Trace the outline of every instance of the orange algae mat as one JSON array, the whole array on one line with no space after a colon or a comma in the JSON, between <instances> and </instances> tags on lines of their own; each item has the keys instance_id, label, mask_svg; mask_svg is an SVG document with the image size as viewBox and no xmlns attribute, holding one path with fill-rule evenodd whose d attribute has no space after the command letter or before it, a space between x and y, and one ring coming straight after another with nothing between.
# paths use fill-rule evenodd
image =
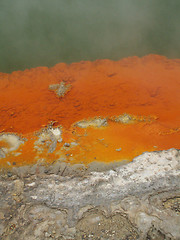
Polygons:
<instances>
[{"instance_id":1,"label":"orange algae mat","mask_svg":"<svg viewBox=\"0 0 180 240\"><path fill-rule=\"evenodd\" d=\"M146 151L154 151L173 148L180 148L180 59L172 60L156 55L150 55L142 58L132 57L116 61L107 60L85 61L68 65L63 63L58 64L51 68L41 67L23 71L17 71L10 74L0 73L0 160L1 167L35 163L39 161L53 162L60 159L72 163L81 163L88 164L94 161L108 162L125 160L130 160ZM59 97L52 89L62 83L69 87L67 92ZM13 149L13 141L3 136L17 134L23 142ZM52 134L48 135L50 129L55 131L58 129L61 140L52 140ZM86 125L81 126L79 122Z\"/></svg>"}]
</instances>

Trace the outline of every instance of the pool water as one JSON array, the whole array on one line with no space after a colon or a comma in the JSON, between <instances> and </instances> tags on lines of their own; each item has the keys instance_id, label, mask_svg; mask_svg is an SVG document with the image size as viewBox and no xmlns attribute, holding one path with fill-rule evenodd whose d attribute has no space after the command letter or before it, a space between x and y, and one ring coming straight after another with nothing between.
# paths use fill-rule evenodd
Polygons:
<instances>
[{"instance_id":1,"label":"pool water","mask_svg":"<svg viewBox=\"0 0 180 240\"><path fill-rule=\"evenodd\" d=\"M60 62L70 63L85 60L107 59L116 60L130 56L143 56L149 54L157 54L166 56L170 58L180 58L180 30L179 26L180 20L180 4L179 0L158 0L145 1L133 0L114 0L110 1L106 0L90 1L78 0L74 1L70 0L55 0L51 1L47 0L40 1L18 0L0 0L0 72L9 72L40 66L46 66L51 67Z\"/></svg>"}]
</instances>

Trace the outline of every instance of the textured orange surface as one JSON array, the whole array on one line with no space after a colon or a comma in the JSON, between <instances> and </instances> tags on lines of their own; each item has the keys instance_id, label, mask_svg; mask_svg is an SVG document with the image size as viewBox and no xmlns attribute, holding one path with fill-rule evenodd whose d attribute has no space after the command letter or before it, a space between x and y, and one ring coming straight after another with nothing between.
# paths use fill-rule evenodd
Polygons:
<instances>
[{"instance_id":1,"label":"textured orange surface","mask_svg":"<svg viewBox=\"0 0 180 240\"><path fill-rule=\"evenodd\" d=\"M115 160L129 159L129 160L145 151L168 149L174 147L180 149L180 60L170 60L164 57L155 55L150 55L142 58L134 57L124 59L119 61L103 60L81 62L68 65L63 63L58 64L52 68L40 67L23 71L17 71L10 74L0 73L0 132L12 132L20 134L24 136L33 136L34 131L37 131L46 126L52 121L56 121L55 126L61 125L63 128L63 143L74 139L79 141L79 146L73 149L69 150L73 157L72 163L82 162L87 163L97 160L107 162ZM138 116L154 116L157 120L150 122L141 122L133 124L121 124L110 121L107 127L98 128L76 129L71 125L76 122L85 119L92 118L96 116L105 117L117 116L124 113L132 114ZM63 81L72 86L69 92L62 98L58 98L54 92L49 90L49 85L59 83ZM22 154L15 159L17 163L23 162L28 163L35 162L30 145L31 139L29 145L24 144L24 155ZM81 137L74 136L74 132L80 131ZM114 150L121 147L122 151L118 152ZM52 156L45 156L52 160ZM15 161L10 158L10 162ZM8 160L4 159L2 163Z\"/></svg>"}]
</instances>

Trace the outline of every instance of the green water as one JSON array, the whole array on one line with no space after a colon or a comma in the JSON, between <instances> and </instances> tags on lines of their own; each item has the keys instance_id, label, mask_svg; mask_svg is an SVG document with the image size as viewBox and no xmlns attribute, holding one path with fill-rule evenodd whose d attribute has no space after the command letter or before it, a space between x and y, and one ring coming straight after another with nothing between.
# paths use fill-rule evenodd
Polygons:
<instances>
[{"instance_id":1,"label":"green water","mask_svg":"<svg viewBox=\"0 0 180 240\"><path fill-rule=\"evenodd\" d=\"M59 62L74 62L82 60L92 60L106 58L117 60L121 58L135 55L142 56L151 53L164 55L170 58L180 58L180 0L151 0L147 1L143 0L0 0L0 72L11 72L15 70L21 70L38 66L52 66Z\"/></svg>"}]
</instances>

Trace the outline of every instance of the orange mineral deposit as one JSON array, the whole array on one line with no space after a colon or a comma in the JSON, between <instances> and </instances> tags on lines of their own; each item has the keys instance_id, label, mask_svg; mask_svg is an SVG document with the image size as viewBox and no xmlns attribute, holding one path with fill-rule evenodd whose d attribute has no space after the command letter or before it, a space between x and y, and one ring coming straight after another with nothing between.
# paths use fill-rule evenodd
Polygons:
<instances>
[{"instance_id":1,"label":"orange mineral deposit","mask_svg":"<svg viewBox=\"0 0 180 240\"><path fill-rule=\"evenodd\" d=\"M173 148L180 148L180 59L171 60L157 55L150 55L142 58L132 57L118 61L104 60L90 61L68 64L60 63L51 68L41 67L23 71L17 71L10 74L0 73L0 161L1 167L35 163L39 161L53 162L58 160L67 162L88 164L94 161L106 162L130 160L146 151L155 151Z\"/></svg>"}]
</instances>

